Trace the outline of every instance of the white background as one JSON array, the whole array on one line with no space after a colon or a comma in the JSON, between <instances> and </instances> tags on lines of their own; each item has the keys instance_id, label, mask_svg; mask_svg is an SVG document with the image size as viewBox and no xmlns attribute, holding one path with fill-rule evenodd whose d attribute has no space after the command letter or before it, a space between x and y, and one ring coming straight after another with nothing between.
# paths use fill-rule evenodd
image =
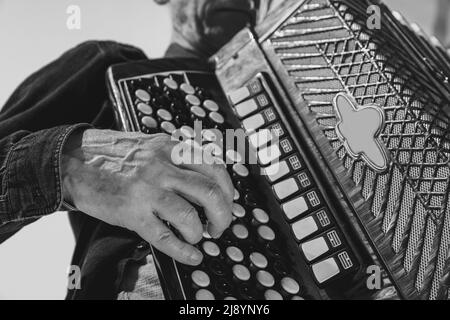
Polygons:
<instances>
[{"instance_id":1,"label":"white background","mask_svg":"<svg viewBox=\"0 0 450 320\"><path fill-rule=\"evenodd\" d=\"M38 0L0 0L0 108L17 85L29 74L58 56L69 48L83 41L93 39L108 39L133 44L143 49L151 57L160 57L170 41L170 24L167 9L156 5L150 0L132 0L122 1L100 0ZM69 264L74 244L74 240L65 213L57 213L28 227L0 246L0 299L64 299L66 288L66 271ZM385 0L394 8L404 13L410 21L419 22L426 31L432 33L432 20L436 12L436 1L424 0ZM82 29L78 31L69 31L66 27L66 10L69 5L79 5L82 11Z\"/></svg>"}]
</instances>

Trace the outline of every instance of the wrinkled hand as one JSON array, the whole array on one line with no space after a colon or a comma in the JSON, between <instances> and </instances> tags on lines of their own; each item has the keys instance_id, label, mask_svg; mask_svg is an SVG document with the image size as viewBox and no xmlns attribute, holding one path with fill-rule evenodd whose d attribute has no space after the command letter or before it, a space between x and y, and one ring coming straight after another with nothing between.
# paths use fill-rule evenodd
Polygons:
<instances>
[{"instance_id":1,"label":"wrinkled hand","mask_svg":"<svg viewBox=\"0 0 450 320\"><path fill-rule=\"evenodd\" d=\"M92 129L78 135L71 136L63 151L61 168L65 199L72 202L80 211L107 223L134 231L156 248L184 264L195 265L201 263L203 256L193 245L202 239L203 227L197 212L192 203L203 207L208 221L208 232L215 238L219 237L232 221L231 209L234 189L230 178L224 166L219 164L192 164L175 165L171 158L171 153L177 142L171 141L170 135L149 135ZM163 221L168 222L178 230L184 239L178 239Z\"/></svg>"}]
</instances>

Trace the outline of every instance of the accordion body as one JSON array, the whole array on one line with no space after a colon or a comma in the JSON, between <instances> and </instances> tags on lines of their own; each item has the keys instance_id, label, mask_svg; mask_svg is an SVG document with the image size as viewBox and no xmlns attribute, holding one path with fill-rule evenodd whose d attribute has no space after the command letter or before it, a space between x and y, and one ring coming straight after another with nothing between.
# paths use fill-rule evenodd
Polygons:
<instances>
[{"instance_id":1,"label":"accordion body","mask_svg":"<svg viewBox=\"0 0 450 320\"><path fill-rule=\"evenodd\" d=\"M450 87L447 76L450 72L450 60L443 48L377 1L313 0L287 0L254 30L245 29L210 59L209 76L214 78L217 94L233 127L244 128L258 119L257 114L265 105L264 99L249 103L253 93L264 90L293 148L300 154L321 199L340 238L339 249L315 256L309 250L323 250L317 237L326 233L328 247L333 247L336 240L325 229L300 241L297 234L308 231L300 230L306 214L291 215L301 204L295 196L283 202L275 199L276 187L262 175L258 178L261 193L267 201L267 206L286 242L285 246L299 280L307 289L309 298L340 299L380 298L389 293L404 299L449 299L450 236L449 167L450 145ZM127 80L151 73L178 72L184 68L181 62L179 70L167 70L150 67L144 62L140 64L114 66L109 73L109 82L118 122L124 130L140 130L131 110L133 102L125 93ZM162 284L167 298L190 298L179 265L160 253L155 252ZM327 282L318 267L332 268L335 263L343 275ZM370 26L368 8L379 9L379 29ZM381 286L371 286L372 272L381 271ZM271 115L266 112L258 116L269 124ZM265 171L262 165L252 166L252 173ZM308 193L308 206L315 206ZM316 210L314 220L321 219ZM190 67L185 72L198 72Z\"/></svg>"}]
</instances>

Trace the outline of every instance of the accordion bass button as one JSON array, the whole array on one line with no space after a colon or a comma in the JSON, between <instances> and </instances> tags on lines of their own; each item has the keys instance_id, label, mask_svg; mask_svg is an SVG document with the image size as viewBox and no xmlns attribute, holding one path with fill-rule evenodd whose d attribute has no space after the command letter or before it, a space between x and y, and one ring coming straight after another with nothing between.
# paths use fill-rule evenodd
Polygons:
<instances>
[{"instance_id":1,"label":"accordion bass button","mask_svg":"<svg viewBox=\"0 0 450 320\"><path fill-rule=\"evenodd\" d=\"M260 238L266 241L271 241L275 240L276 236L274 231L269 227L267 225L263 225L259 227L257 231Z\"/></svg>"},{"instance_id":2,"label":"accordion bass button","mask_svg":"<svg viewBox=\"0 0 450 320\"><path fill-rule=\"evenodd\" d=\"M246 214L245 208L241 206L241 205L237 203L233 203L232 208L232 212L235 217L240 218L244 218Z\"/></svg>"},{"instance_id":3,"label":"accordion bass button","mask_svg":"<svg viewBox=\"0 0 450 320\"><path fill-rule=\"evenodd\" d=\"M157 112L157 116L163 121L172 121L173 119L173 118L172 114L168 111L164 109L159 109Z\"/></svg>"},{"instance_id":4,"label":"accordion bass button","mask_svg":"<svg viewBox=\"0 0 450 320\"><path fill-rule=\"evenodd\" d=\"M225 123L225 119L224 118L220 113L216 112L211 112L209 115L210 120L212 120L215 124L220 125L224 124Z\"/></svg>"}]
</instances>

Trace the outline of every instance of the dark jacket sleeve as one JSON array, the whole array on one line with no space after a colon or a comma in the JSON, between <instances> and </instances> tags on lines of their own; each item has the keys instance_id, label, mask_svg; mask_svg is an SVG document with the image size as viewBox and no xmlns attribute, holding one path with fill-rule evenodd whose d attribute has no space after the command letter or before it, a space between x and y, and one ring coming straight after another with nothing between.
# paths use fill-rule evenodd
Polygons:
<instances>
[{"instance_id":1,"label":"dark jacket sleeve","mask_svg":"<svg viewBox=\"0 0 450 320\"><path fill-rule=\"evenodd\" d=\"M97 122L103 124L112 123L112 113L107 110L107 90L105 80L106 69L113 64L147 58L140 50L133 47L112 42L103 42L91 41L82 44L65 53L58 59L33 74L16 89L0 112L0 243L13 234L25 225L60 209L63 201L62 197L60 167L60 156L66 139L76 130L82 130ZM108 119L100 122L99 118Z\"/></svg>"}]
</instances>

